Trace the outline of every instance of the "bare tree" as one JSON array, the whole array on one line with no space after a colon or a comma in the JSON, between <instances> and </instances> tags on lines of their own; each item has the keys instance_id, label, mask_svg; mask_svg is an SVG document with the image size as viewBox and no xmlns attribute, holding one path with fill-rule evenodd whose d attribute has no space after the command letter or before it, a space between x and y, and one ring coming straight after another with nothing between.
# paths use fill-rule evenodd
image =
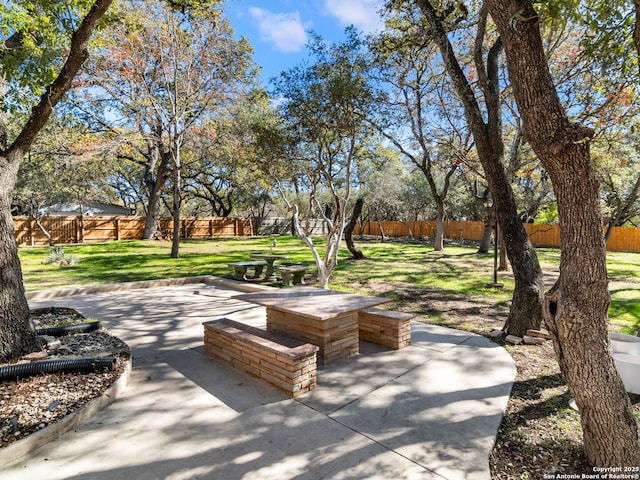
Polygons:
<instances>
[{"instance_id":1,"label":"bare tree","mask_svg":"<svg viewBox=\"0 0 640 480\"><path fill-rule=\"evenodd\" d=\"M471 147L470 138L455 106L455 100L448 90L449 84L437 70L435 59L436 49L430 39L416 33L405 23L392 16L388 22L387 30L372 41L374 55L380 68L381 80L390 87L385 114L370 120L382 135L397 148L408 161L423 174L427 182L436 210L436 227L434 245L435 251L441 251L444 245L443 240L445 212L445 201L452 182L460 172L461 159Z\"/></svg>"}]
</instances>

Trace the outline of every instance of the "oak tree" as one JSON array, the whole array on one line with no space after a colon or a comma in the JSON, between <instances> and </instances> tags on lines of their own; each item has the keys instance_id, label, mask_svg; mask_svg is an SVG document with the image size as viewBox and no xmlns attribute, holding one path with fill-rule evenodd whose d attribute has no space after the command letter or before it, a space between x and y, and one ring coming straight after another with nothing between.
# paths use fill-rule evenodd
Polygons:
<instances>
[{"instance_id":1,"label":"oak tree","mask_svg":"<svg viewBox=\"0 0 640 480\"><path fill-rule=\"evenodd\" d=\"M613 361L608 335L608 310L610 299L608 288L606 261L598 180L591 161L590 146L593 130L579 123L571 122L560 100L549 69L540 33L540 15L529 0L486 0L485 4L498 29L506 54L509 76L523 122L525 138L542 162L552 181L557 200L561 235L561 258L559 279L553 289L545 295L544 312L545 321L554 338L554 347L563 376L575 398L581 417L585 452L589 461L597 467L637 467L640 463L640 447L637 422L633 414L631 404Z\"/></svg>"},{"instance_id":2,"label":"oak tree","mask_svg":"<svg viewBox=\"0 0 640 480\"><path fill-rule=\"evenodd\" d=\"M109 101L111 117L115 112L129 129L135 128L142 142L140 152L144 158L145 178L149 190L146 235L150 237L156 224L162 190L167 174L171 172L172 188L170 207L173 215L173 240L171 256L175 258L179 255L180 221L183 182L182 178L183 154L190 132L198 129L202 135L211 121L225 114L225 110L250 87L253 77L253 67L250 47L245 39L235 40L232 28L215 5L191 10L176 10L157 2L145 2L146 16L139 16L140 2L122 3L118 22L113 22L103 36L97 59L86 81L98 91L96 100Z\"/></svg>"},{"instance_id":3,"label":"oak tree","mask_svg":"<svg viewBox=\"0 0 640 480\"><path fill-rule=\"evenodd\" d=\"M57 104L72 85L73 79L87 57L90 37L113 0L96 0L92 2L27 2L17 1L0 5L0 32L3 36L0 48L0 361L9 360L36 349L36 339L25 294L11 211L12 196L20 164Z\"/></svg>"},{"instance_id":4,"label":"oak tree","mask_svg":"<svg viewBox=\"0 0 640 480\"><path fill-rule=\"evenodd\" d=\"M487 9L481 6L478 16L475 39L473 47L473 64L477 80L479 92L475 92L458 58L448 32L467 16L467 10L458 8L463 3L453 3L443 8L428 0L418 0L416 3L427 21L426 35L431 37L440 50L445 68L463 105L468 127L473 135L476 151L486 176L495 207L497 219L505 242L507 254L513 270L515 285L509 314L504 329L507 334L524 335L528 329L539 328L542 318L542 300L544 292L542 272L534 249L519 216L511 184L503 163L504 151L499 75L499 58L502 48L501 39L489 36L487 29Z\"/></svg>"},{"instance_id":5,"label":"oak tree","mask_svg":"<svg viewBox=\"0 0 640 480\"><path fill-rule=\"evenodd\" d=\"M410 28L405 19L388 15L386 30L372 41L372 48L380 70L380 76L389 92L384 114L370 120L382 135L401 152L405 159L424 175L435 206L436 226L434 241L434 250L443 251L443 241L446 198L452 184L461 173L459 167L471 144L464 122L459 121L462 116L451 93L450 83L443 79L436 58L436 48L430 38L426 38Z\"/></svg>"},{"instance_id":6,"label":"oak tree","mask_svg":"<svg viewBox=\"0 0 640 480\"><path fill-rule=\"evenodd\" d=\"M295 182L301 195L296 200L287 198L284 187L280 190L293 212L294 227L297 235L311 250L318 268L318 279L320 288L327 288L330 277L338 261L338 253L347 221L347 208L351 194L353 172L358 158L371 144L372 130L362 118L367 116L375 103L367 72L367 63L361 52L363 45L354 30L347 30L347 41L337 45L329 45L316 35L309 46L315 61L308 65L300 65L282 74L276 81L275 93L282 99L281 109L291 147L288 163L294 170ZM320 218L324 224L326 241L324 254L320 254L313 242L310 230L306 230L300 221L300 206L298 199L307 198L307 225L311 225L312 218ZM280 184L289 179L279 177Z\"/></svg>"}]
</instances>

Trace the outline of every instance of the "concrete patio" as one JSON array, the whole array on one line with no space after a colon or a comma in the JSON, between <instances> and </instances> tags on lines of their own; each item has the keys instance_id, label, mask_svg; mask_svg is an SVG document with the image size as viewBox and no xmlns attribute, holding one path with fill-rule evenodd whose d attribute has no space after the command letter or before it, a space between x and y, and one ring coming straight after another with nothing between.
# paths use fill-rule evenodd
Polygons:
<instances>
[{"instance_id":1,"label":"concrete patio","mask_svg":"<svg viewBox=\"0 0 640 480\"><path fill-rule=\"evenodd\" d=\"M361 342L360 354L318 370L318 388L293 400L203 355L203 322L220 316L264 328L265 308L230 298L238 293L232 283L209 277L202 283L157 286L152 282L144 285L152 288L130 289L126 286L67 296L44 292L30 296L31 308L55 305L73 307L85 316L102 319L106 327L132 347L134 367L129 385L117 401L95 415L87 424L65 434L58 440L2 468L0 479L29 480L34 478L103 480L126 479L262 479L490 479L489 457L515 375L515 366L509 354L501 347L478 335L422 323L412 323L412 345L397 352Z\"/></svg>"}]
</instances>

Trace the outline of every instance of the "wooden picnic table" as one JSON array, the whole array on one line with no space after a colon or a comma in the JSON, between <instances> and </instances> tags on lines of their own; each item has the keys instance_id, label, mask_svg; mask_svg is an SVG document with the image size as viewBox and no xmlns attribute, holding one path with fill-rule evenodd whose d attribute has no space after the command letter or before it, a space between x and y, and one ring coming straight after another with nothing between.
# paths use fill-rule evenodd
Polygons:
<instances>
[{"instance_id":1,"label":"wooden picnic table","mask_svg":"<svg viewBox=\"0 0 640 480\"><path fill-rule=\"evenodd\" d=\"M234 296L233 298L265 306L267 311L267 330L286 334L309 342L319 347L318 361L325 364L359 353L359 326L358 319L359 311L391 301L389 298L360 295L309 287L294 287L289 289L272 292L243 294Z\"/></svg>"},{"instance_id":2,"label":"wooden picnic table","mask_svg":"<svg viewBox=\"0 0 640 480\"><path fill-rule=\"evenodd\" d=\"M277 260L286 259L290 258L286 255L266 254L259 253L255 253L250 255L251 258L254 258L264 260L267 264L265 275L265 280L270 279L274 274L274 262Z\"/></svg>"}]
</instances>

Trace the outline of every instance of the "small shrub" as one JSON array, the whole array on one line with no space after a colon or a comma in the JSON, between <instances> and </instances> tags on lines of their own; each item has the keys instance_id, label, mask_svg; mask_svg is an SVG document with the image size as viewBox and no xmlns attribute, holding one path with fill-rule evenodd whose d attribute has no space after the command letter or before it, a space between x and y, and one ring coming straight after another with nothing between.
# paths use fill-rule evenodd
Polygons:
<instances>
[{"instance_id":1,"label":"small shrub","mask_svg":"<svg viewBox=\"0 0 640 480\"><path fill-rule=\"evenodd\" d=\"M45 261L43 261L43 264L57 264L61 266L66 266L75 265L79 260L77 256L73 255L67 255L62 246L51 246L49 254Z\"/></svg>"}]
</instances>

